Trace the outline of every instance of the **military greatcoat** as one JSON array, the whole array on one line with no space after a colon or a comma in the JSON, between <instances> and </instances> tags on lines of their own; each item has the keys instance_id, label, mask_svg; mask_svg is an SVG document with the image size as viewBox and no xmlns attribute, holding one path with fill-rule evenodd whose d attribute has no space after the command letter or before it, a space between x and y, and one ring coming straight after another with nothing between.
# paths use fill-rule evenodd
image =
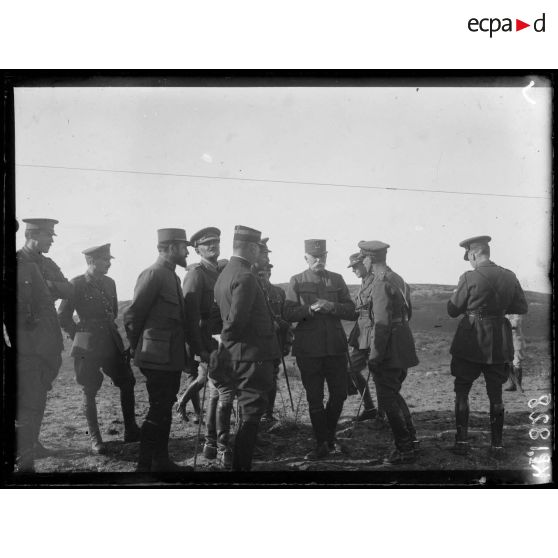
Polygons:
<instances>
[{"instance_id":1,"label":"military greatcoat","mask_svg":"<svg viewBox=\"0 0 558 558\"><path fill-rule=\"evenodd\" d=\"M484 261L475 269L464 273L460 278L457 288L448 302L448 314L452 317L464 316L458 326L450 351L453 356L472 362L490 364L499 364L513 361L514 353L511 325L505 314L527 314L528 305L523 291L514 273L489 261Z\"/></svg>"},{"instance_id":2,"label":"military greatcoat","mask_svg":"<svg viewBox=\"0 0 558 558\"><path fill-rule=\"evenodd\" d=\"M134 292L133 301L124 313L124 324L131 347L135 347L134 362L138 367L157 371L182 371L186 363L186 328L184 302L179 279L175 272L175 266L167 261L161 256L155 263L140 274Z\"/></svg>"},{"instance_id":3,"label":"military greatcoat","mask_svg":"<svg viewBox=\"0 0 558 558\"><path fill-rule=\"evenodd\" d=\"M370 311L370 316L373 321L369 362L375 366L387 369L401 369L405 370L418 364L414 341L408 322L412 314L412 308L410 298L410 288L399 275L387 267L386 271L376 272L371 287L372 307Z\"/></svg>"},{"instance_id":4,"label":"military greatcoat","mask_svg":"<svg viewBox=\"0 0 558 558\"><path fill-rule=\"evenodd\" d=\"M347 349L347 341L341 320L349 320L354 319L355 307L344 280L340 274L325 270L318 273L308 269L301 273L292 277L287 291L284 312L285 319L292 322L298 322L296 327L292 353L298 357L317 357L346 355ZM319 299L324 299L334 303L334 308L331 313L312 313L310 307Z\"/></svg>"},{"instance_id":5,"label":"military greatcoat","mask_svg":"<svg viewBox=\"0 0 558 558\"><path fill-rule=\"evenodd\" d=\"M220 309L223 325L221 340L226 349L230 352L230 356L233 361L248 362L255 362L273 360L280 357L279 347L274 324L267 305L264 293L256 277L251 271L250 263L246 260L236 256L232 256L229 262L221 273L215 285L215 299Z\"/></svg>"}]
</instances>

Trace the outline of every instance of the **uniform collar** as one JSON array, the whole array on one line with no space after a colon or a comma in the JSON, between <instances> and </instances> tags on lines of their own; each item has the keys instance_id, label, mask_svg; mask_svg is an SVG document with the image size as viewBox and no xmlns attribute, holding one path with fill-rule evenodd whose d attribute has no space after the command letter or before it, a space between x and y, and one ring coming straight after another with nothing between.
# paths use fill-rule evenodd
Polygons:
<instances>
[{"instance_id":1,"label":"uniform collar","mask_svg":"<svg viewBox=\"0 0 558 558\"><path fill-rule=\"evenodd\" d=\"M170 262L163 257L159 256L156 263L161 266L165 267L175 272L176 266L177 265Z\"/></svg>"},{"instance_id":2,"label":"uniform collar","mask_svg":"<svg viewBox=\"0 0 558 558\"><path fill-rule=\"evenodd\" d=\"M232 257L231 255L231 260L237 260L243 265L249 268L251 268L251 264L250 263L246 258L239 256L233 255Z\"/></svg>"},{"instance_id":3,"label":"uniform collar","mask_svg":"<svg viewBox=\"0 0 558 558\"><path fill-rule=\"evenodd\" d=\"M215 272L218 271L218 266L213 264L213 263L206 259L202 258L201 259L200 261L201 265L202 265L210 270Z\"/></svg>"},{"instance_id":4,"label":"uniform collar","mask_svg":"<svg viewBox=\"0 0 558 558\"><path fill-rule=\"evenodd\" d=\"M486 260L479 263L477 267L484 267L495 266L496 264L490 260Z\"/></svg>"},{"instance_id":5,"label":"uniform collar","mask_svg":"<svg viewBox=\"0 0 558 558\"><path fill-rule=\"evenodd\" d=\"M369 285L373 282L374 278L374 274L373 273L369 273L362 281L362 286L364 287Z\"/></svg>"},{"instance_id":6,"label":"uniform collar","mask_svg":"<svg viewBox=\"0 0 558 558\"><path fill-rule=\"evenodd\" d=\"M28 258L34 260L38 261L43 257L42 253L36 251L32 249L25 245L24 245L21 250Z\"/></svg>"}]
</instances>

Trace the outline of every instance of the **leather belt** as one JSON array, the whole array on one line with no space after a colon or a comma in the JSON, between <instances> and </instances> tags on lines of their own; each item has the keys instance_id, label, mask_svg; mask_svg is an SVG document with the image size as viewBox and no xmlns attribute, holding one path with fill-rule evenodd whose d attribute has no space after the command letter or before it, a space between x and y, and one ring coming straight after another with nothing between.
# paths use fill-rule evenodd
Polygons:
<instances>
[{"instance_id":1,"label":"leather belt","mask_svg":"<svg viewBox=\"0 0 558 558\"><path fill-rule=\"evenodd\" d=\"M503 314L486 314L480 311L467 311L466 314L469 317L477 318L482 320L483 319L502 319L506 316Z\"/></svg>"}]
</instances>

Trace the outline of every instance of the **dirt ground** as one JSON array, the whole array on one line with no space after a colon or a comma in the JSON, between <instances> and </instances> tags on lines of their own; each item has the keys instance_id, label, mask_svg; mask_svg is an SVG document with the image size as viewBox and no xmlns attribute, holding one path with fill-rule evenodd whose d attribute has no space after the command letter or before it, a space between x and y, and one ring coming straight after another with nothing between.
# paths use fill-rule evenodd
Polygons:
<instances>
[{"instance_id":1,"label":"dirt ground","mask_svg":"<svg viewBox=\"0 0 558 558\"><path fill-rule=\"evenodd\" d=\"M390 466L390 470L437 471L474 470L478 472L500 470L525 471L525 482L535 482L528 454L531 446L541 446L540 440L532 440L529 434L532 424L528 400L552 393L550 344L547 336L527 336L528 347L524 370L524 392L503 392L506 411L504 439L508 457L499 463L487 455L490 439L488 404L483 377L476 381L470 395L472 452L467 457L456 456L448 450L454 438L454 404L453 379L449 370L450 359L449 347L457 322L439 324L432 292L417 296L416 313L412 323L420 364L410 370L402 390L413 415L421 445L421 453L417 462L406 466ZM262 455L254 460L253 471L361 471L386 470L378 462L393 447L389 428L380 431L372 430L368 422L361 423L352 428L360 397L352 396L347 399L339 424L338 433L346 451L321 462L306 462L302 457L314 446L304 392L294 359L288 356L286 360L295 409L291 411L283 370L279 377L279 392L276 403L277 424L261 429ZM42 444L56 450L56 455L36 461L36 471L67 474L77 472L134 472L139 443L123 444L123 424L117 390L106 377L98 396L99 418L102 435L109 449L106 456L91 455L80 390L73 377L73 363L69 356L67 343L61 371L49 396L41 436ZM169 446L171 457L181 464L193 465L198 427L192 421L185 423L175 414ZM147 410L147 397L144 378L135 368L137 420L140 425ZM197 471L212 471L214 466L199 453L196 464ZM187 376L183 374L181 391L187 386ZM529 326L531 331L538 333L538 324Z\"/></svg>"}]
</instances>

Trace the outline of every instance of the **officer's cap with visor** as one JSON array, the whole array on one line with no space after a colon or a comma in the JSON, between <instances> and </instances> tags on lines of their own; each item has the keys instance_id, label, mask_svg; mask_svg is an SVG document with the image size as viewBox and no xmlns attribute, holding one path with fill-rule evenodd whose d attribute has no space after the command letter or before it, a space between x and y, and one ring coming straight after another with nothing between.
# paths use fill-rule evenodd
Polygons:
<instances>
[{"instance_id":1,"label":"officer's cap with visor","mask_svg":"<svg viewBox=\"0 0 558 558\"><path fill-rule=\"evenodd\" d=\"M372 263L376 263L385 262L387 253L387 249L391 246L390 245L381 241L375 240L370 241L360 241L357 246L360 248L363 258L368 257L371 259Z\"/></svg>"},{"instance_id":2,"label":"officer's cap with visor","mask_svg":"<svg viewBox=\"0 0 558 558\"><path fill-rule=\"evenodd\" d=\"M459 246L465 248L464 260L468 261L468 256L469 250L481 247L486 247L491 240L491 237L487 235L478 236L469 238L459 243Z\"/></svg>"}]
</instances>

